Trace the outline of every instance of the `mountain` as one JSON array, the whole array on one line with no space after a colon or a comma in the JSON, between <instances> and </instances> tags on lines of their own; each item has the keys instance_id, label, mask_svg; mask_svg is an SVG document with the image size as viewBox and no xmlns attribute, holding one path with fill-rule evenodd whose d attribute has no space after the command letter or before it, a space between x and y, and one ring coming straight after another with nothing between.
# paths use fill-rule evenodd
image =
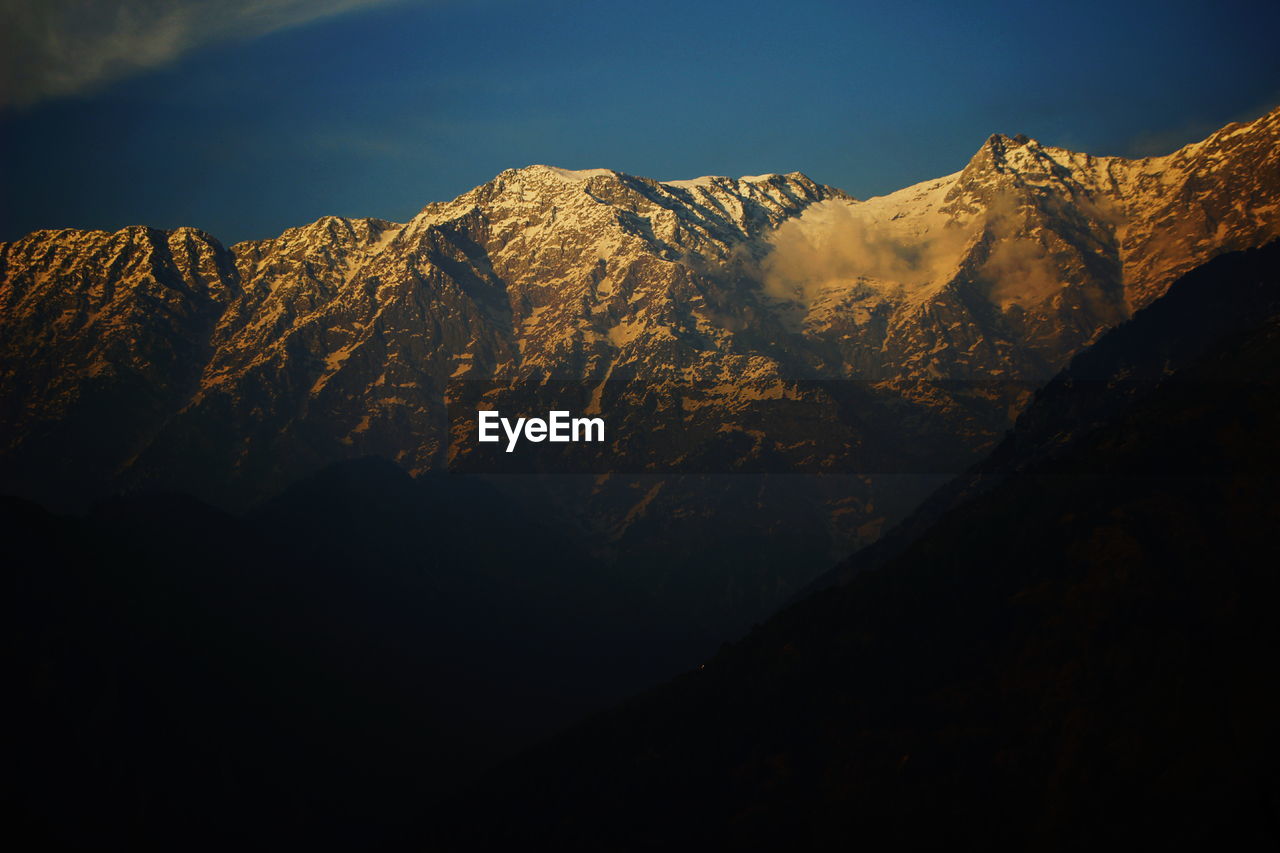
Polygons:
<instances>
[{"instance_id":1,"label":"mountain","mask_svg":"<svg viewBox=\"0 0 1280 853\"><path fill-rule=\"evenodd\" d=\"M987 469L1005 473L989 488L955 502L883 565L789 607L694 671L575 728L496 772L471 793L454 826L462 849L503 849L511 842L558 849L847 849L853 842L910 849L975 848L1064 850L1117 845L1178 849L1271 846L1278 828L1275 662L1279 504L1274 493L1280 332L1280 242L1263 249L1220 257L1177 281L1171 291L1083 354L1032 403ZM1106 395L1071 388L1085 379L1107 386Z\"/></svg>"},{"instance_id":2,"label":"mountain","mask_svg":"<svg viewBox=\"0 0 1280 853\"><path fill-rule=\"evenodd\" d=\"M134 837L223 848L266 837L368 847L389 840L408 814L437 822L453 808L496 834L511 826L570 845L641 820L634 843L706 832L775 846L849 836L847 820L927 836L937 828L1031 840L1088 835L1117 815L1145 833L1155 817L1116 806L1123 785L1160 805L1188 790L1187 838L1265 813L1272 707L1266 703L1269 578L1270 540L1273 388L1255 378L1274 362L1273 252L1233 255L1276 239L1280 110L1158 159L1093 157L997 134L956 174L862 202L799 174L661 182L606 170L518 169L402 223L329 217L271 239L226 246L198 230L41 231L0 247L0 494L17 638L17 802L29 829L75 847ZM485 809L439 799L485 765L591 709L697 662L912 510L952 473L969 470L894 533L825 580L844 584L791 609L680 681L596 721L490 778ZM528 415L555 401L607 417L611 441L569 453L482 454L467 419L479 406ZM1049 814L1023 778L1063 795Z\"/></svg>"},{"instance_id":3,"label":"mountain","mask_svg":"<svg viewBox=\"0 0 1280 853\"><path fill-rule=\"evenodd\" d=\"M538 165L506 172L450 202L430 204L408 223L329 217L270 239L225 247L199 230L41 231L0 248L0 490L73 510L110 494L176 490L233 511L248 508L337 461L378 455L416 475L446 469L511 475L503 485L524 500L556 505L598 556L632 579L648 576L650 591L691 584L691 608L738 626L761 616L838 558L873 540L941 481L994 446L1035 388L1101 334L1159 296L1176 275L1222 251L1257 245L1278 234L1280 110L1162 157L1134 160L1078 154L1019 137L991 136L961 172L863 202L797 174L661 182L602 169L572 171ZM607 404L613 443L568 468L547 461L537 470L486 467L451 416L473 397L515 412L553 386L588 408ZM743 528L761 537L744 545Z\"/></svg>"}]
</instances>

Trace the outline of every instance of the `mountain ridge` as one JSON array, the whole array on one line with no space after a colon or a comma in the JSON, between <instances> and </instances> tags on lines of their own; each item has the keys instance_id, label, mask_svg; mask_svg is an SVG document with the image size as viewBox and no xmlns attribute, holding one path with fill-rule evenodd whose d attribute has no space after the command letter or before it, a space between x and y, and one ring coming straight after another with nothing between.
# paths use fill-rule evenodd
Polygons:
<instances>
[{"instance_id":1,"label":"mountain ridge","mask_svg":"<svg viewBox=\"0 0 1280 853\"><path fill-rule=\"evenodd\" d=\"M733 511L692 480L655 485L624 476L553 487L566 514L586 515L604 549L637 550L638 540L701 542L723 514L744 511L763 526L803 504L815 556L792 576L750 581L769 599L792 594L832 561L871 541L933 486L873 472L961 471L997 443L1036 385L1166 287L1171 276L1222 251L1257 245L1280 233L1280 109L1162 157L1128 160L1079 154L1018 137L992 136L959 172L861 202L798 173L662 182L605 169L570 171L541 165L508 170L453 200L428 204L406 223L329 216L271 238L225 246L199 230L43 231L0 247L0 490L72 508L118 492L180 491L229 509L245 509L336 461L378 455L417 475L451 466L450 383L492 387L491 405L519 406L525 390L558 381L580 385L584 399L620 386L614 435L658 439L655 425L681 418L712 458L772 458L813 471L805 448L834 436L853 458L874 458L877 467L863 470L831 452L830 470L850 474L841 486L793 482L771 497L740 490ZM808 379L844 383L842 391L806 390L813 415L799 427L773 421L743 400L794 397ZM676 457L654 440L654 471L671 470Z\"/></svg>"}]
</instances>

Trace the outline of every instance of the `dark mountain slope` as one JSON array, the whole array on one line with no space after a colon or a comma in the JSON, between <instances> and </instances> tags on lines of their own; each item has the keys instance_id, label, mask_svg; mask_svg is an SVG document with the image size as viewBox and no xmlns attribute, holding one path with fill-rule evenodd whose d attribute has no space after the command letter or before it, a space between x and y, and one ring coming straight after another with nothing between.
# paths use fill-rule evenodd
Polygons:
<instances>
[{"instance_id":1,"label":"dark mountain slope","mask_svg":"<svg viewBox=\"0 0 1280 853\"><path fill-rule=\"evenodd\" d=\"M862 844L908 847L972 844L1030 849L1067 849L1114 844L1192 849L1275 842L1280 821L1275 691L1280 510L1276 492L1280 323L1259 314L1251 331L1228 333L1142 398L1130 400L1052 454L948 512L889 564L791 607L699 669L588 723L492 776L474 797L459 849L521 843L585 849L843 849ZM1257 277L1259 259L1267 258L1266 282L1280 279L1272 252L1211 267L1224 294ZM1106 346L1137 361L1154 336L1119 330ZM1024 419L1030 426L1055 396L1046 392Z\"/></svg>"},{"instance_id":2,"label":"dark mountain slope","mask_svg":"<svg viewBox=\"0 0 1280 853\"><path fill-rule=\"evenodd\" d=\"M0 537L4 541L10 654L6 804L42 849L257 849L265 845L377 850L441 796L501 757L591 710L690 665L689 650L710 642L668 632L631 590L618 590L531 506L514 506L489 486L461 476L411 477L389 462L373 459L343 463L311 477L244 519L181 496L132 497L99 504L86 518L59 517L18 499L0 499Z\"/></svg>"},{"instance_id":3,"label":"dark mountain slope","mask_svg":"<svg viewBox=\"0 0 1280 853\"><path fill-rule=\"evenodd\" d=\"M1072 444L1125 407L1153 392L1171 374L1194 361L1226 336L1250 330L1263 318L1280 315L1280 288L1276 288L1276 269L1280 267L1280 240L1263 247L1220 256L1175 281L1166 295L1107 333L1096 344L1075 357L1067 367L1035 395L1033 404L1021 415L1013 429L989 456L930 496L915 512L873 545L859 551L808 586L807 593L844 582L860 572L881 567L931 527L948 510L1004 481L1010 476Z\"/></svg>"}]
</instances>

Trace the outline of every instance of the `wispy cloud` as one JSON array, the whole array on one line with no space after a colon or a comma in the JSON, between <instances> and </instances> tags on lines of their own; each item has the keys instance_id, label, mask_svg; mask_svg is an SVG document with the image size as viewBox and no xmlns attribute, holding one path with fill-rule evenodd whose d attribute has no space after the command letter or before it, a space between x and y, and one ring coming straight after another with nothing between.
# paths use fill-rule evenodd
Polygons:
<instances>
[{"instance_id":1,"label":"wispy cloud","mask_svg":"<svg viewBox=\"0 0 1280 853\"><path fill-rule=\"evenodd\" d=\"M859 204L833 199L810 206L801 216L784 222L769 238L772 248L763 265L764 290L772 296L808 303L828 288L861 279L871 279L898 284L913 289L953 272L963 250L973 235L974 227L944 228L927 237L907 236L894 230L891 223L865 213Z\"/></svg>"},{"instance_id":2,"label":"wispy cloud","mask_svg":"<svg viewBox=\"0 0 1280 853\"><path fill-rule=\"evenodd\" d=\"M25 106L43 100L85 92L136 73L165 65L196 49L219 42L250 39L331 16L396 1L392 0L1 0L0 5L0 106Z\"/></svg>"}]
</instances>

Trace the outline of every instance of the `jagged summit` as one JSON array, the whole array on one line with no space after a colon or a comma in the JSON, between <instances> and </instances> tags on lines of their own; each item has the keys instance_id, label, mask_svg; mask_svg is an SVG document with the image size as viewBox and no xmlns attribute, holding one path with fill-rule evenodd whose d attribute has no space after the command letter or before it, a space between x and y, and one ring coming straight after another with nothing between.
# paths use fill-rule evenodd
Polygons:
<instances>
[{"instance_id":1,"label":"jagged summit","mask_svg":"<svg viewBox=\"0 0 1280 853\"><path fill-rule=\"evenodd\" d=\"M544 164L532 164L528 166L505 170L494 179L509 179L515 177L552 177L571 183L580 183L596 178L627 180L652 180L606 168L570 169ZM693 187L718 185L725 183L766 183L778 181L794 181L813 182L800 171L787 173L767 173L756 175L746 175L735 178L721 175L706 175L691 179L653 181L669 186Z\"/></svg>"},{"instance_id":2,"label":"jagged summit","mask_svg":"<svg viewBox=\"0 0 1280 853\"><path fill-rule=\"evenodd\" d=\"M1010 136L1000 133L993 133L986 141L983 145L995 149L1006 150L1010 148L1015 148L1031 144L1039 145L1038 141L1031 138L1021 133Z\"/></svg>"},{"instance_id":3,"label":"jagged summit","mask_svg":"<svg viewBox=\"0 0 1280 853\"><path fill-rule=\"evenodd\" d=\"M732 184L741 183L765 183L777 181L790 181L813 182L810 178L802 172L796 171L788 173L768 173L757 175L747 175L736 178L720 175L706 175L691 179L677 179L660 181L665 185L689 188L719 185L726 183Z\"/></svg>"},{"instance_id":4,"label":"jagged summit","mask_svg":"<svg viewBox=\"0 0 1280 853\"><path fill-rule=\"evenodd\" d=\"M536 172L549 173L560 179L573 182L585 181L595 177L617 177L619 174L610 169L596 168L577 170L573 170L544 165L533 165L516 171L521 172Z\"/></svg>"}]
</instances>

